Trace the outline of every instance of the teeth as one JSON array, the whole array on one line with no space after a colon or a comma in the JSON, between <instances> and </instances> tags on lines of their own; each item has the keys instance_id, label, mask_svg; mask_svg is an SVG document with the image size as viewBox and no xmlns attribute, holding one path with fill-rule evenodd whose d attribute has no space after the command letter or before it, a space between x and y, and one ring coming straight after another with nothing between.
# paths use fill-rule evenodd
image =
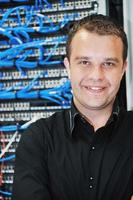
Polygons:
<instances>
[{"instance_id":1,"label":"teeth","mask_svg":"<svg viewBox=\"0 0 133 200\"><path fill-rule=\"evenodd\" d=\"M101 90L103 88L101 87L90 87L90 89L95 90Z\"/></svg>"}]
</instances>

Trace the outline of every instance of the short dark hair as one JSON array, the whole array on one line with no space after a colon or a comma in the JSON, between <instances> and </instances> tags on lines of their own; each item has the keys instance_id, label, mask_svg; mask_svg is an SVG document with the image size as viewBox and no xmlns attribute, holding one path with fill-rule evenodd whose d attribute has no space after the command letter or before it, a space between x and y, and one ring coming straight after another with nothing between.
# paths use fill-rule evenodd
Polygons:
<instances>
[{"instance_id":1,"label":"short dark hair","mask_svg":"<svg viewBox=\"0 0 133 200\"><path fill-rule=\"evenodd\" d=\"M114 35L120 38L121 38L123 45L123 60L125 61L127 57L127 55L128 43L126 34L122 26L114 19L109 16L107 16L100 14L93 14L79 20L74 23L68 34L68 37L66 45L66 55L70 60L71 48L71 44L72 40L75 35L79 30L84 29L92 33L96 33L100 35Z\"/></svg>"}]
</instances>

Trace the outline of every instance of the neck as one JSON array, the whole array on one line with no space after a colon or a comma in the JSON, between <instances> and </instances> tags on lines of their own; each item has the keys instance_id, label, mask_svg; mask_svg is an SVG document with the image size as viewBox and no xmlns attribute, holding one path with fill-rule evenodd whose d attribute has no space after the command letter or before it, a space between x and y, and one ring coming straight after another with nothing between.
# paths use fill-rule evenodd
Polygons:
<instances>
[{"instance_id":1,"label":"neck","mask_svg":"<svg viewBox=\"0 0 133 200\"><path fill-rule=\"evenodd\" d=\"M86 114L85 117L88 122L93 126L95 131L101 127L105 126L105 124L106 124L108 120L111 115L112 110L108 110L107 112L107 109L104 113L103 111L101 112L100 110L98 111L93 112L93 111L89 113L89 115Z\"/></svg>"},{"instance_id":2,"label":"neck","mask_svg":"<svg viewBox=\"0 0 133 200\"><path fill-rule=\"evenodd\" d=\"M78 106L76 102L75 104L76 106L79 111L89 123L93 126L95 131L106 124L108 120L111 115L113 106L113 103L105 108L99 109L100 110L93 109L89 109L85 107L81 106Z\"/></svg>"}]
</instances>

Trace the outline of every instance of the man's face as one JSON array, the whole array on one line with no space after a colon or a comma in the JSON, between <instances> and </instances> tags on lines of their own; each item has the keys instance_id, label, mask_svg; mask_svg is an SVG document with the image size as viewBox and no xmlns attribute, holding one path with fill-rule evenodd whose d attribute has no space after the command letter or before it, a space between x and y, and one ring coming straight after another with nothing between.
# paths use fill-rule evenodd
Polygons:
<instances>
[{"instance_id":1,"label":"man's face","mask_svg":"<svg viewBox=\"0 0 133 200\"><path fill-rule=\"evenodd\" d=\"M64 63L67 69L69 77L71 82L75 104L80 111L85 108L91 110L100 110L105 108L109 106L113 107L112 106L120 85L120 82L124 73L126 66L126 62L123 63L123 45L121 39L115 36L107 35L109 36L103 36L93 33L91 33L83 29L77 32L73 39L71 43L71 50L70 61L66 58L64 59Z\"/></svg>"}]
</instances>

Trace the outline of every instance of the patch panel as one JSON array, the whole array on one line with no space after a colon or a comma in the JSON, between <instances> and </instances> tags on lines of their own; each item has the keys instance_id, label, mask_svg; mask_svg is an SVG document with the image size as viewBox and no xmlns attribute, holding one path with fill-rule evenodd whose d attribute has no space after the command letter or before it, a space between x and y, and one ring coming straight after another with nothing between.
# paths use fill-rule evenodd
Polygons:
<instances>
[{"instance_id":1,"label":"patch panel","mask_svg":"<svg viewBox=\"0 0 133 200\"><path fill-rule=\"evenodd\" d=\"M10 165L12 164L8 165L5 165L3 166L1 171L3 174L8 173L8 174L13 173L14 173L14 165Z\"/></svg>"},{"instance_id":2,"label":"patch panel","mask_svg":"<svg viewBox=\"0 0 133 200\"><path fill-rule=\"evenodd\" d=\"M29 110L30 108L30 102L9 102L7 103L0 103L0 112L9 111L15 111L15 110L19 111L20 109L20 111L23 110Z\"/></svg>"},{"instance_id":3,"label":"patch panel","mask_svg":"<svg viewBox=\"0 0 133 200\"><path fill-rule=\"evenodd\" d=\"M14 105L14 111L18 111L29 110L30 108L30 103L28 102L15 102Z\"/></svg>"},{"instance_id":4,"label":"patch panel","mask_svg":"<svg viewBox=\"0 0 133 200\"><path fill-rule=\"evenodd\" d=\"M65 68L63 69L61 69L61 76L67 77L68 76L67 71Z\"/></svg>"},{"instance_id":5,"label":"patch panel","mask_svg":"<svg viewBox=\"0 0 133 200\"><path fill-rule=\"evenodd\" d=\"M95 3L99 4L98 3L98 2L94 0L90 1L86 0L80 1L79 0L75 2L75 9L79 9L88 8L86 9L91 8L93 9L94 2Z\"/></svg>"},{"instance_id":6,"label":"patch panel","mask_svg":"<svg viewBox=\"0 0 133 200\"><path fill-rule=\"evenodd\" d=\"M17 90L21 90L22 89L29 84L29 81L27 80L25 80L21 82L17 81L9 82L7 81L3 83L3 89L10 88L12 88L13 91ZM32 88L35 89L35 86Z\"/></svg>"},{"instance_id":7,"label":"patch panel","mask_svg":"<svg viewBox=\"0 0 133 200\"><path fill-rule=\"evenodd\" d=\"M39 62L40 58L40 48L36 48L36 49L33 50L33 48L29 53L29 50L25 49L23 53L21 54L21 52L17 52L19 53L15 55L11 58L13 59L13 58L17 59L22 58L22 55L23 55L27 58L25 59L34 58L34 63L35 62L38 60ZM47 48L43 47L44 55L44 56L48 57L51 56L49 57L60 55L60 52L62 53L61 55L65 55L65 48L63 47L59 48L61 47L59 47L60 43L59 44L52 46L54 47ZM15 63L15 66L18 62L18 59ZM29 61L29 63L33 62L33 61ZM24 55L25 53L26 55L26 56ZM47 59L46 57L45 59Z\"/></svg>"},{"instance_id":8,"label":"patch panel","mask_svg":"<svg viewBox=\"0 0 133 200\"><path fill-rule=\"evenodd\" d=\"M43 78L58 77L62 77L67 76L67 73L65 68L61 69L61 66L60 68L50 69L31 70L27 70L26 73L23 74L19 71L14 71L10 72L10 71L5 72L1 72L1 80L21 80L19 79L23 80L32 79L36 76L37 76L38 74L39 78ZM4 86L2 87L8 87L6 86L2 85ZM61 47L60 50L61 52ZM65 74L64 72L65 70ZM63 49L62 50L63 52Z\"/></svg>"},{"instance_id":9,"label":"patch panel","mask_svg":"<svg viewBox=\"0 0 133 200\"><path fill-rule=\"evenodd\" d=\"M11 112L10 114L4 113L0 113L0 116L1 122L14 122L15 120L12 116Z\"/></svg>"},{"instance_id":10,"label":"patch panel","mask_svg":"<svg viewBox=\"0 0 133 200\"><path fill-rule=\"evenodd\" d=\"M16 112L12 113L8 113L0 114L1 121L4 122L4 121L11 122L11 121L13 122L17 121L15 122L22 121L29 121L33 118L35 117L39 117L46 118L47 116L51 116L50 115L49 113L53 114L55 112L46 111L48 112L32 112L28 111L30 112L23 112L17 113L19 112L15 113Z\"/></svg>"},{"instance_id":11,"label":"patch panel","mask_svg":"<svg viewBox=\"0 0 133 200\"><path fill-rule=\"evenodd\" d=\"M11 197L5 197L4 200L11 200Z\"/></svg>"},{"instance_id":12,"label":"patch panel","mask_svg":"<svg viewBox=\"0 0 133 200\"><path fill-rule=\"evenodd\" d=\"M46 102L43 100L41 103L41 106L39 101L38 103L37 100L35 104L35 102L21 102L5 103L0 103L0 115L3 119L4 115L4 111L5 112L7 113L8 112L12 113L10 112L21 111L28 111L39 110L37 111L41 110L45 110L44 111L52 109L50 110L58 110L63 108L63 106L58 106L56 105L52 106L48 106ZM10 135L7 135L8 138L7 139L10 139ZM7 115L4 116L7 118ZM8 106L8 110L7 108ZM6 141L6 137L5 140ZM2 139L1 141L3 141Z\"/></svg>"},{"instance_id":13,"label":"patch panel","mask_svg":"<svg viewBox=\"0 0 133 200\"><path fill-rule=\"evenodd\" d=\"M50 88L57 87L63 84L65 82L61 79L54 79L52 80L46 80L45 83L45 88Z\"/></svg>"},{"instance_id":14,"label":"patch panel","mask_svg":"<svg viewBox=\"0 0 133 200\"><path fill-rule=\"evenodd\" d=\"M11 45L7 44L3 44L5 45L0 45L0 49L7 49L11 47Z\"/></svg>"},{"instance_id":15,"label":"patch panel","mask_svg":"<svg viewBox=\"0 0 133 200\"><path fill-rule=\"evenodd\" d=\"M49 70L49 68L47 71L48 77L61 77L62 76L61 71L60 69L53 69Z\"/></svg>"},{"instance_id":16,"label":"patch panel","mask_svg":"<svg viewBox=\"0 0 133 200\"><path fill-rule=\"evenodd\" d=\"M4 138L0 140L2 141L0 142L5 142L5 143L9 142L12 137L14 133L12 132L6 132L8 133L4 133ZM20 141L21 135L22 134L18 133L14 141L15 142L19 143L18 142Z\"/></svg>"},{"instance_id":17,"label":"patch panel","mask_svg":"<svg viewBox=\"0 0 133 200\"><path fill-rule=\"evenodd\" d=\"M92 7L93 2L97 2L98 1L90 0L83 0L81 1L77 0L79 1L73 1L69 2L65 1L63 7L62 4L57 2L58 3L53 3L51 8L47 8L47 6L46 5L42 5L44 6L37 9L35 5L32 5L32 10L33 14L44 13L56 12L61 11L67 11L75 9L79 9L80 7L80 9ZM28 15L29 14L31 13L31 8L30 10L27 6L27 9L25 9L21 7L21 9L19 9L19 13L20 17L22 14L22 16L26 14L26 11ZM18 15L17 12L14 11L9 15L13 17ZM4 12L7 12L8 10L9 9L4 9ZM0 16L2 16L2 13L0 13Z\"/></svg>"},{"instance_id":18,"label":"patch panel","mask_svg":"<svg viewBox=\"0 0 133 200\"><path fill-rule=\"evenodd\" d=\"M13 111L14 109L13 104L11 103L0 103L0 112L9 111Z\"/></svg>"},{"instance_id":19,"label":"patch panel","mask_svg":"<svg viewBox=\"0 0 133 200\"><path fill-rule=\"evenodd\" d=\"M45 51L44 56L49 56L49 55L53 56L57 55L65 55L65 47L56 47L53 52L53 47L51 48L47 48ZM62 54L60 54L60 53L61 53Z\"/></svg>"},{"instance_id":20,"label":"patch panel","mask_svg":"<svg viewBox=\"0 0 133 200\"><path fill-rule=\"evenodd\" d=\"M58 7L59 12L60 11L64 11L71 10L75 9L75 2L73 1L69 2L65 2L63 7L59 2Z\"/></svg>"},{"instance_id":21,"label":"patch panel","mask_svg":"<svg viewBox=\"0 0 133 200\"><path fill-rule=\"evenodd\" d=\"M6 72L1 72L1 78L0 76L1 80L12 80L12 73L10 72L8 72L4 71Z\"/></svg>"},{"instance_id":22,"label":"patch panel","mask_svg":"<svg viewBox=\"0 0 133 200\"><path fill-rule=\"evenodd\" d=\"M15 153L16 151L16 149L18 145L18 143L14 142L13 142L10 147L6 152L5 155L11 153Z\"/></svg>"},{"instance_id":23,"label":"patch panel","mask_svg":"<svg viewBox=\"0 0 133 200\"><path fill-rule=\"evenodd\" d=\"M4 175L3 177L2 184L6 184L4 183L8 184L12 184L13 182L13 175L9 174L11 175Z\"/></svg>"}]
</instances>

